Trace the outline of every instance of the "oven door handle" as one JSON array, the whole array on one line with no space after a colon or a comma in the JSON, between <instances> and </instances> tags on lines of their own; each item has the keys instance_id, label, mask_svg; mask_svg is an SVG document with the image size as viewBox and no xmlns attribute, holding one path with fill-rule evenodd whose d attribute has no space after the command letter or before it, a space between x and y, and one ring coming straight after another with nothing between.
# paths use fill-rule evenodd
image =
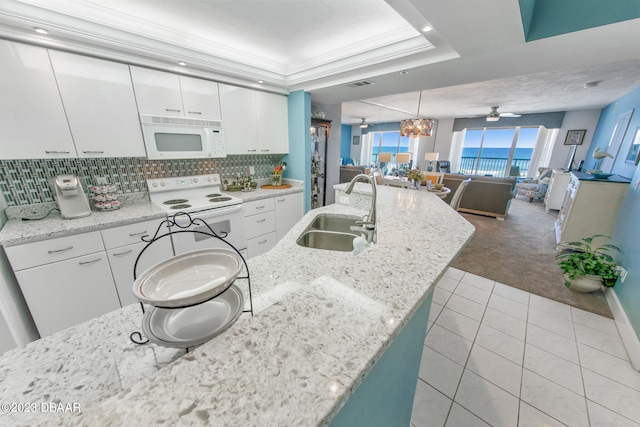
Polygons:
<instances>
[{"instance_id":1,"label":"oven door handle","mask_svg":"<svg viewBox=\"0 0 640 427\"><path fill-rule=\"evenodd\" d=\"M239 204L207 210L192 213L188 214L194 219L199 218L205 219L206 218L213 218L227 214L238 212L242 211L243 207L242 203Z\"/></svg>"}]
</instances>

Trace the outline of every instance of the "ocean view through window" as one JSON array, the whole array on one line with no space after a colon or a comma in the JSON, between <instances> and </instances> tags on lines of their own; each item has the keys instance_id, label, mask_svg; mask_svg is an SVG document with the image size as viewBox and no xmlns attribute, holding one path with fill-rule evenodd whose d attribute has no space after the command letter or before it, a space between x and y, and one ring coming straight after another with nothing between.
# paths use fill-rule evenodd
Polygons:
<instances>
[{"instance_id":1,"label":"ocean view through window","mask_svg":"<svg viewBox=\"0 0 640 427\"><path fill-rule=\"evenodd\" d=\"M538 136L539 127L515 127L513 128L497 128L467 129L463 143L459 166L459 172L465 174L498 176L496 177L514 176L518 177L526 176Z\"/></svg>"}]
</instances>

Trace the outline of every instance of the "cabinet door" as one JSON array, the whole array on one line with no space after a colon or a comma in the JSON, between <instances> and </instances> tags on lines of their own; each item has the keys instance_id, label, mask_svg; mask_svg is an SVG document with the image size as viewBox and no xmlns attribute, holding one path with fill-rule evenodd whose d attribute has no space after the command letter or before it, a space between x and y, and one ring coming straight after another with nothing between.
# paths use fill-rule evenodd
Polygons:
<instances>
[{"instance_id":1,"label":"cabinet door","mask_svg":"<svg viewBox=\"0 0 640 427\"><path fill-rule=\"evenodd\" d=\"M136 259L147 243L142 242L107 250L110 265L121 307L138 302L134 296L132 290L132 286L134 282L134 266ZM147 250L141 255L136 271L138 277L147 269L152 266L173 256L173 252L170 237L165 237L151 244Z\"/></svg>"},{"instance_id":2,"label":"cabinet door","mask_svg":"<svg viewBox=\"0 0 640 427\"><path fill-rule=\"evenodd\" d=\"M275 198L276 216L276 222L277 240L279 241L303 216L303 193L294 193Z\"/></svg>"},{"instance_id":3,"label":"cabinet door","mask_svg":"<svg viewBox=\"0 0 640 427\"><path fill-rule=\"evenodd\" d=\"M49 51L52 64L77 152L79 157L142 157L146 156L130 74L127 65L56 51Z\"/></svg>"},{"instance_id":4,"label":"cabinet door","mask_svg":"<svg viewBox=\"0 0 640 427\"><path fill-rule=\"evenodd\" d=\"M276 243L276 232L272 232L251 239L247 239L247 250L249 259L262 254L270 250Z\"/></svg>"},{"instance_id":5,"label":"cabinet door","mask_svg":"<svg viewBox=\"0 0 640 427\"><path fill-rule=\"evenodd\" d=\"M130 69L139 113L169 116L184 116L183 107L179 79L179 75L134 66L130 66Z\"/></svg>"},{"instance_id":6,"label":"cabinet door","mask_svg":"<svg viewBox=\"0 0 640 427\"><path fill-rule=\"evenodd\" d=\"M259 152L264 154L273 153L289 153L288 132L288 117L287 98L284 96L268 93L256 91L257 128L258 130L258 148Z\"/></svg>"},{"instance_id":7,"label":"cabinet door","mask_svg":"<svg viewBox=\"0 0 640 427\"><path fill-rule=\"evenodd\" d=\"M255 91L243 88L221 84L219 84L223 127L225 133L226 151L228 155L241 154L254 154L258 153L258 138L256 116Z\"/></svg>"},{"instance_id":8,"label":"cabinet door","mask_svg":"<svg viewBox=\"0 0 640 427\"><path fill-rule=\"evenodd\" d=\"M0 150L0 159L74 158L77 156L54 76L46 49L0 40L0 57L2 61L0 68L0 129L2 133L2 150Z\"/></svg>"},{"instance_id":9,"label":"cabinet door","mask_svg":"<svg viewBox=\"0 0 640 427\"><path fill-rule=\"evenodd\" d=\"M184 112L186 117L201 118L220 120L221 115L218 83L210 81L188 77L180 76L181 92L185 111Z\"/></svg>"},{"instance_id":10,"label":"cabinet door","mask_svg":"<svg viewBox=\"0 0 640 427\"><path fill-rule=\"evenodd\" d=\"M16 276L41 338L120 308L119 301L105 252L101 252L16 272Z\"/></svg>"}]
</instances>

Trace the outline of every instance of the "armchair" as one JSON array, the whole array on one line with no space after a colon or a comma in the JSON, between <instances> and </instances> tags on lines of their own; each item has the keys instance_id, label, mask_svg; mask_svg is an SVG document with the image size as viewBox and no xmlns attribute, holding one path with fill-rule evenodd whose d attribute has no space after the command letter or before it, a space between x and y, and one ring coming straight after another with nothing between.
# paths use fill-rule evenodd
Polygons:
<instances>
[{"instance_id":1,"label":"armchair","mask_svg":"<svg viewBox=\"0 0 640 427\"><path fill-rule=\"evenodd\" d=\"M517 184L516 185L517 195L529 197L529 202L533 202L534 199L544 199L550 182L553 169L540 167L538 170L538 177L535 179L526 179Z\"/></svg>"}]
</instances>

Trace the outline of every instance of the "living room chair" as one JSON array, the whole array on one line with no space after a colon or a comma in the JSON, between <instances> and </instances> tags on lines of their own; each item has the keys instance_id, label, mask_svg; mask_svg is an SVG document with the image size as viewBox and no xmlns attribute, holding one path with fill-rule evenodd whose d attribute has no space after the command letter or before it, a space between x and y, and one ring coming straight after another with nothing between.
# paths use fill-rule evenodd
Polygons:
<instances>
[{"instance_id":1,"label":"living room chair","mask_svg":"<svg viewBox=\"0 0 640 427\"><path fill-rule=\"evenodd\" d=\"M462 197L467 187L471 181L472 179L470 178L466 180L464 180L460 183L453 196L451 200L450 205L455 211L458 211Z\"/></svg>"},{"instance_id":2,"label":"living room chair","mask_svg":"<svg viewBox=\"0 0 640 427\"><path fill-rule=\"evenodd\" d=\"M529 202L533 202L534 199L544 199L547 191L553 169L541 167L538 170L538 177L535 179L528 179L516 184L517 195L524 196L529 198Z\"/></svg>"},{"instance_id":3,"label":"living room chair","mask_svg":"<svg viewBox=\"0 0 640 427\"><path fill-rule=\"evenodd\" d=\"M442 160L444 161L437 161L436 164L436 169L438 172L447 173L451 173L450 170L450 161L446 161Z\"/></svg>"}]
</instances>

